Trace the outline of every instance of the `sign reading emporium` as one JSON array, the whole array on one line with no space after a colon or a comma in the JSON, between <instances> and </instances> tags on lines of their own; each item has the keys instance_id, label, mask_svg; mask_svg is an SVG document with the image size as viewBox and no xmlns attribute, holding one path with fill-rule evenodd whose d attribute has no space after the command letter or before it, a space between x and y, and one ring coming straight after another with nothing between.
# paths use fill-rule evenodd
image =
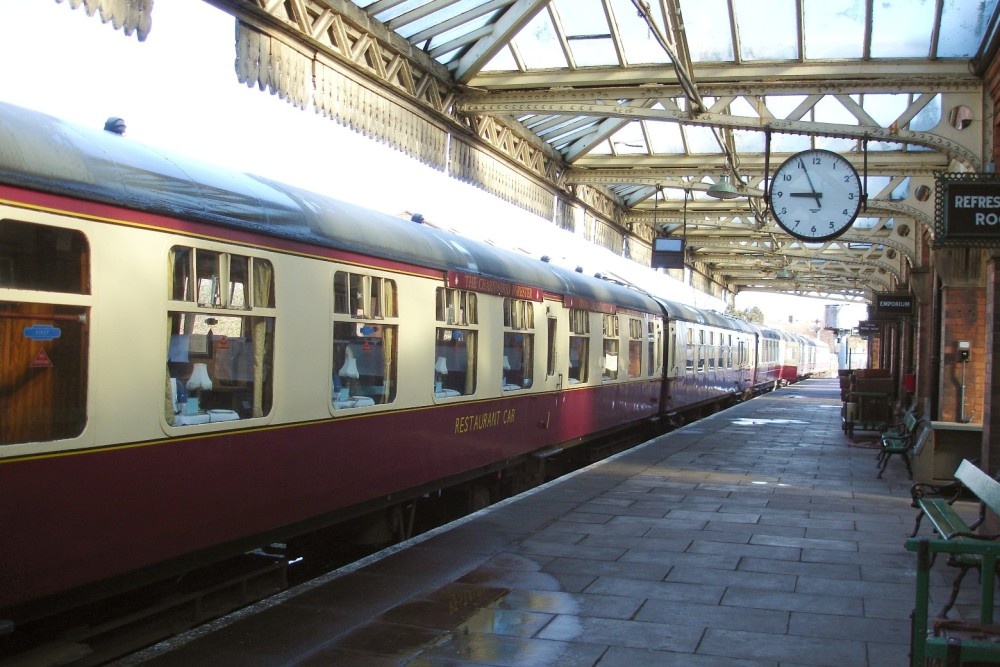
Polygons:
<instances>
[{"instance_id":1,"label":"sign reading emporium","mask_svg":"<svg viewBox=\"0 0 1000 667\"><path fill-rule=\"evenodd\" d=\"M935 197L936 210L934 247L949 246L1000 247L1000 175L993 173L946 173L938 175Z\"/></svg>"},{"instance_id":2,"label":"sign reading emporium","mask_svg":"<svg viewBox=\"0 0 1000 667\"><path fill-rule=\"evenodd\" d=\"M879 320L892 319L911 316L914 311L915 300L913 294L887 292L885 293L875 293L871 309L871 319Z\"/></svg>"}]
</instances>

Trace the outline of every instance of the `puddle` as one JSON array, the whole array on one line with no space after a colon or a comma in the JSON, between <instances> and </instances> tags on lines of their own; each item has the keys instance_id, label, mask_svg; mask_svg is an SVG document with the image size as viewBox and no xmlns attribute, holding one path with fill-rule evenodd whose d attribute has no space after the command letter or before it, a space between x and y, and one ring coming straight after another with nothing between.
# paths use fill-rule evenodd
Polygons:
<instances>
[{"instance_id":1,"label":"puddle","mask_svg":"<svg viewBox=\"0 0 1000 667\"><path fill-rule=\"evenodd\" d=\"M809 424L810 422L801 420L789 419L747 418L740 418L732 421L733 424L738 425L777 425L800 424Z\"/></svg>"}]
</instances>

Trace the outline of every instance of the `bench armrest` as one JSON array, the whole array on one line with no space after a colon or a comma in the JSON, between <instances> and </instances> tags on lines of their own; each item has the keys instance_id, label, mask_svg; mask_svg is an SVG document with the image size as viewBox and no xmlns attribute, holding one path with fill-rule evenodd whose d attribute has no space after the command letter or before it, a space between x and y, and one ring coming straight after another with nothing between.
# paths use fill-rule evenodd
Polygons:
<instances>
[{"instance_id":1,"label":"bench armrest","mask_svg":"<svg viewBox=\"0 0 1000 667\"><path fill-rule=\"evenodd\" d=\"M910 491L912 500L911 506L918 507L917 502L919 499L928 495L941 496L947 496L950 504L960 496L963 486L960 482L954 481L945 484L935 485L929 483L921 482L914 483L911 487Z\"/></svg>"}]
</instances>

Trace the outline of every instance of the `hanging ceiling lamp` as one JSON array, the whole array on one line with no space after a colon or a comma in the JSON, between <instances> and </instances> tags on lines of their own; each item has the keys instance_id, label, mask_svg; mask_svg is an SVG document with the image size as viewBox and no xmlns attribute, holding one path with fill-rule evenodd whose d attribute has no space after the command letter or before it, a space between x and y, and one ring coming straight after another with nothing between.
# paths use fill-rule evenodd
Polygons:
<instances>
[{"instance_id":1,"label":"hanging ceiling lamp","mask_svg":"<svg viewBox=\"0 0 1000 667\"><path fill-rule=\"evenodd\" d=\"M730 199L742 196L732 184L730 179L730 175L727 170L721 174L719 180L708 188L707 193L709 196L720 199Z\"/></svg>"}]
</instances>

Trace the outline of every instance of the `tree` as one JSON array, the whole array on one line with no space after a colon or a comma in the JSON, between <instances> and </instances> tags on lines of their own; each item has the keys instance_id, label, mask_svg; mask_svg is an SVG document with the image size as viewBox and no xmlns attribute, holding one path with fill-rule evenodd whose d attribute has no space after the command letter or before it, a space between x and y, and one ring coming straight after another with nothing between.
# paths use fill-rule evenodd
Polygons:
<instances>
[{"instance_id":1,"label":"tree","mask_svg":"<svg viewBox=\"0 0 1000 667\"><path fill-rule=\"evenodd\" d=\"M765 318L764 314L759 307L755 306L738 310L733 306L731 305L726 308L726 314L743 320L752 323L763 323Z\"/></svg>"}]
</instances>

